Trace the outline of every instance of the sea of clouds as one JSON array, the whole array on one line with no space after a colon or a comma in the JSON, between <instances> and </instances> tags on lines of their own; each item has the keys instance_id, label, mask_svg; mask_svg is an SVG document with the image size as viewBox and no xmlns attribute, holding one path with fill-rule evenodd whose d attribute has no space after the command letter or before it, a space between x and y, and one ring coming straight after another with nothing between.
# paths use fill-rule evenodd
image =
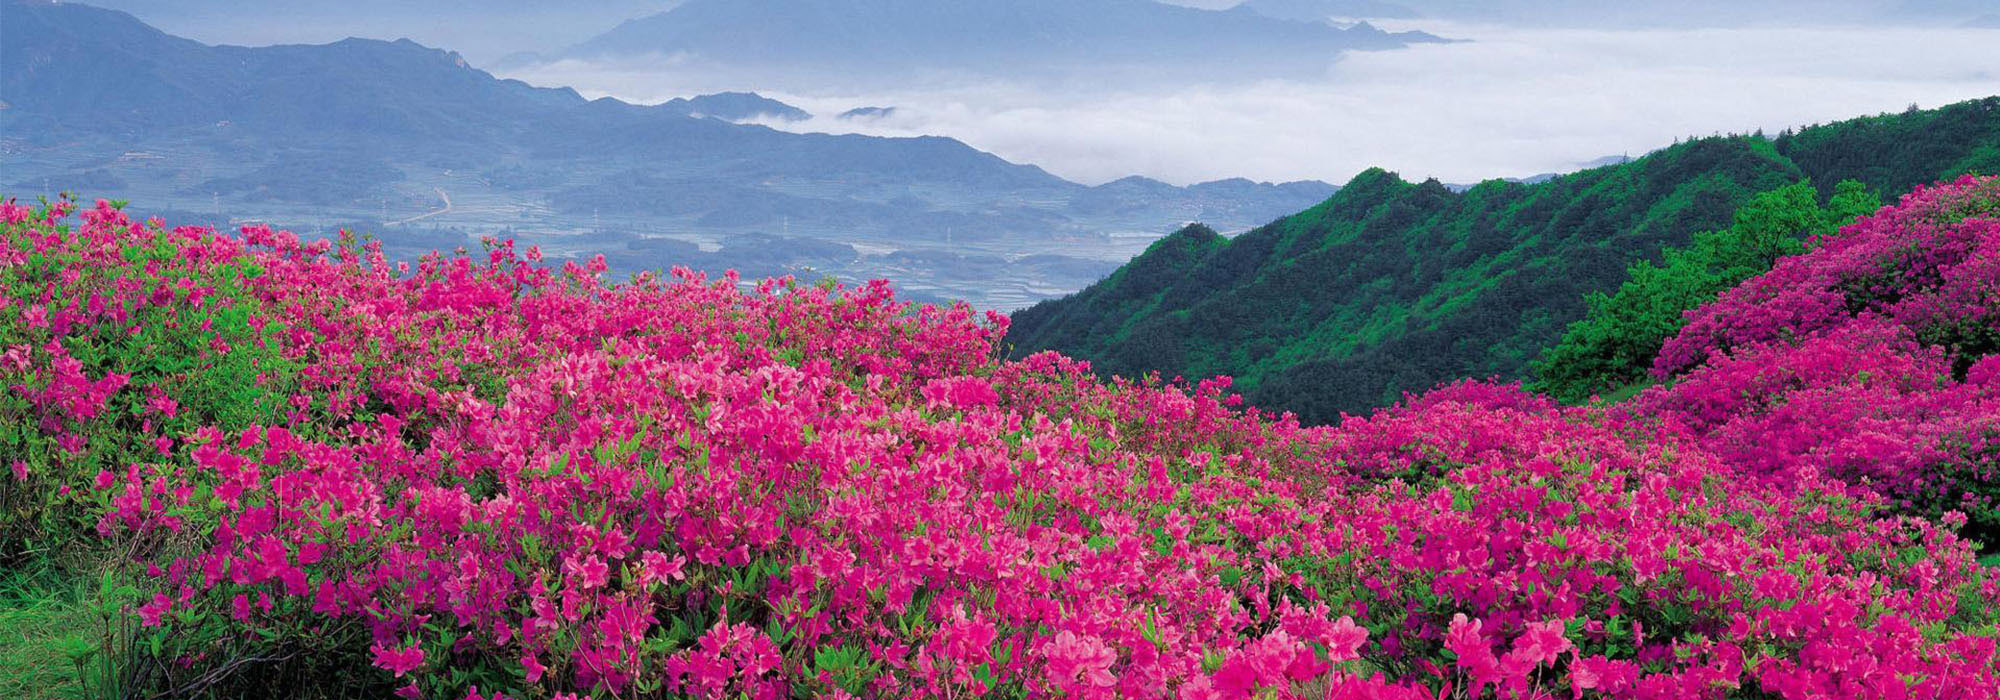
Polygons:
<instances>
[{"instance_id":1,"label":"sea of clouds","mask_svg":"<svg viewBox=\"0 0 2000 700\"><path fill-rule=\"evenodd\" d=\"M1181 184L1234 176L1265 180L1321 179L1337 183L1370 166L1384 166L1410 177L1462 182L1567 170L1598 157L1641 154L1685 137L1790 127L2000 94L2000 30L1860 27L1601 30L1441 24L1430 19L1407 26L1469 41L1346 54L1326 62L1322 78L1187 84L1079 72L1065 80L1018 80L992 75L911 80L908 87L851 87L802 73L799 78L747 77L678 57L607 64L560 60L501 72L540 85L570 85L585 94L645 103L718 90L754 90L814 112L812 121L764 123L783 130L897 136L946 135L1007 158L1090 184L1136 173ZM842 120L836 115L858 106L894 106L895 114L875 120Z\"/></svg>"}]
</instances>

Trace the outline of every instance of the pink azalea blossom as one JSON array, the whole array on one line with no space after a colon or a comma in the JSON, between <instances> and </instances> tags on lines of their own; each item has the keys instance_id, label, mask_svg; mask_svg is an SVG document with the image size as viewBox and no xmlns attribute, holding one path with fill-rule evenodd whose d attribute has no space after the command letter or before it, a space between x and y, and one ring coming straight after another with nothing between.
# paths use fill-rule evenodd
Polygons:
<instances>
[{"instance_id":1,"label":"pink azalea blossom","mask_svg":"<svg viewBox=\"0 0 2000 700\"><path fill-rule=\"evenodd\" d=\"M377 667L390 671L398 678L424 665L425 653L421 646L412 644L401 648L393 647L377 642L371 648L374 658L374 663Z\"/></svg>"}]
</instances>

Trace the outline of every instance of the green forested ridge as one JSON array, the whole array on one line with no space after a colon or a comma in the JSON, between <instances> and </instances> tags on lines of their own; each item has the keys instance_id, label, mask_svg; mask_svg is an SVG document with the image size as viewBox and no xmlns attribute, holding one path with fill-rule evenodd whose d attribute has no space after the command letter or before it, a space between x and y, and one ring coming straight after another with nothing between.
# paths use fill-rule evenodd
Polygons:
<instances>
[{"instance_id":1,"label":"green forested ridge","mask_svg":"<svg viewBox=\"0 0 2000 700\"><path fill-rule=\"evenodd\" d=\"M1770 268L1778 258L1802 252L1811 237L1833 233L1842 225L1879 208L1882 200L1859 181L1845 180L1837 186L1830 200L1823 206L1812 184L1803 181L1755 196L1736 211L1732 225L1724 230L1698 232L1689 246L1666 249L1659 261L1641 260L1628 267L1627 279L1613 294L1593 293L1586 298L1587 316L1569 326L1559 343L1533 363L1536 388L1567 402L1583 402L1598 394L1642 382L1661 346L1684 326L1683 313L1715 298L1720 293Z\"/></svg>"},{"instance_id":2,"label":"green forested ridge","mask_svg":"<svg viewBox=\"0 0 2000 700\"><path fill-rule=\"evenodd\" d=\"M1690 246L1698 232L1728 230L1738 208L1757 195L1809 180L1823 202L1844 179L1878 192L1895 192L1965 172L2000 172L2000 96L1936 109L1852 120L1778 135L1713 137L1681 143L1628 163L1583 171L1538 184L1488 181L1459 194L1436 182L1410 183L1378 168L1362 173L1325 203L1227 241L1193 226L1164 240L1106 279L1072 296L1016 313L1009 337L1019 355L1050 348L1091 361L1100 372L1130 375L1151 371L1192 378L1227 373L1256 406L1295 411L1309 421L1327 421L1462 376L1524 378L1531 363L1587 312L1586 295L1617 290L1633 263L1660 259L1664 248Z\"/></svg>"}]
</instances>

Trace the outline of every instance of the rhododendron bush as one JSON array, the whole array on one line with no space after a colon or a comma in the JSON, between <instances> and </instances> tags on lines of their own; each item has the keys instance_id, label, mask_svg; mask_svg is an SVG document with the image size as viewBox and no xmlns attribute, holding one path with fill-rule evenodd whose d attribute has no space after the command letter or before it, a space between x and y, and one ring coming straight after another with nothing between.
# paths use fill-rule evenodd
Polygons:
<instances>
[{"instance_id":1,"label":"rhododendron bush","mask_svg":"<svg viewBox=\"0 0 2000 700\"><path fill-rule=\"evenodd\" d=\"M1699 366L1676 384L1653 388L1636 402L1635 411L1675 422L1746 475L1787 481L1835 477L1850 491L1876 494L1928 516L1970 517L1981 540L2000 545L2000 355L2000 179L1967 177L1955 182L1917 190L1900 203L1816 242L1809 253L1781 260L1773 269L1689 314L1689 325L1664 347L1655 368L1664 377Z\"/></svg>"},{"instance_id":2,"label":"rhododendron bush","mask_svg":"<svg viewBox=\"0 0 2000 700\"><path fill-rule=\"evenodd\" d=\"M233 234L135 220L109 204L0 207L0 353L10 473L0 475L9 556L36 537L70 536L110 552L142 592L126 608L141 631L126 653L151 687L180 692L321 671L318 682L378 686L410 698L734 697L1939 698L2000 696L1994 628L2000 581L1957 532L1967 516L1903 469L1976 485L1993 458L1981 416L1996 367L1967 357L1990 351L1991 219L1928 214L1930 190L1846 233L1930 220L1894 245L1898 268L1862 284L1871 307L1835 305L1858 325L1815 319L1792 333L1721 332L1697 318L1666 365L1707 364L1633 408L1568 408L1509 386L1465 382L1329 428L1237 408L1226 383L1099 382L1080 364L1053 354L1000 361L1001 316L897 302L884 283L848 288L675 275L608 284L601 262L551 267L505 243L404 266L352 241L311 243L259 226ZM1826 421L1841 418L1884 427L1872 443ZM1936 442L1914 455L1875 459L1912 435ZM1946 188L1976 200L1981 182ZM1835 404L1876 411L1822 416Z\"/></svg>"}]
</instances>

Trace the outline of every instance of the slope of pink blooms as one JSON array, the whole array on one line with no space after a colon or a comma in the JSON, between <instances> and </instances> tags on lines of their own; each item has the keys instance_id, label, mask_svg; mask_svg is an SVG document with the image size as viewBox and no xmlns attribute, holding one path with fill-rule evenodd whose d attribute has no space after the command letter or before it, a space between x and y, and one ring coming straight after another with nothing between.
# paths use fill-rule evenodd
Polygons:
<instances>
[{"instance_id":1,"label":"slope of pink blooms","mask_svg":"<svg viewBox=\"0 0 2000 700\"><path fill-rule=\"evenodd\" d=\"M1512 387L1465 382L1337 427L1313 428L1235 407L1224 380L1189 386L1097 381L1081 364L1047 353L1017 363L997 359L1004 317L899 303L882 283L849 290L767 282L753 291L690 274L606 284L601 263L551 269L508 245L401 267L365 247L311 243L260 227L232 236L135 221L105 204L82 213L1 205L0 272L60 268L0 296L0 382L56 444L23 484L91 493L96 531L151 588L132 614L168 636L167 663L198 670L231 643L358 630L350 650L405 696L435 698L672 695L693 697L1464 698L2000 698L2000 579L1954 531L1965 516L1907 517L1845 469L1800 459L1846 434L1785 401L1702 385L1710 378L1777 395L1826 362L1834 382L1877 393L1826 397L1826 403L1925 393L1942 380L1981 398L2000 372L1984 361L1953 380L1958 350L1936 350L1922 333L1971 307L1911 304L1898 318L1919 331L1802 324L1796 336L1736 334L1685 357L1714 360L1671 390L1643 398L1661 414L1560 406ZM193 354L216 367L262 352L244 383L281 400L237 424L188 418L185 375L129 376L75 358L94 340L130 332L140 309L241 308L240 330L213 332ZM1988 223L1946 221L1907 241L1906 261L1992 260L1992 252L1934 253ZM1957 403L1895 414L1913 427L1886 436L1962 434ZM67 474L108 439L144 446L128 464ZM182 251L135 276L118 251L164 244ZM1962 300L1992 291L1940 270L1938 299ZM1753 366L1798 360L1790 375L1764 378ZM1922 211L1930 190L1873 220Z\"/></svg>"},{"instance_id":2,"label":"slope of pink blooms","mask_svg":"<svg viewBox=\"0 0 2000 700\"><path fill-rule=\"evenodd\" d=\"M1856 496L1879 495L1934 516L1960 510L1990 542L2000 535L2000 351L2000 179L1969 177L1909 193L1900 204L1860 220L1690 314L1688 327L1662 350L1656 367L1663 376L1701 363L1676 383L1651 390L1634 403L1636 413L1664 418L1697 437L1705 448L1747 473L1789 483L1826 477L1842 480Z\"/></svg>"}]
</instances>

